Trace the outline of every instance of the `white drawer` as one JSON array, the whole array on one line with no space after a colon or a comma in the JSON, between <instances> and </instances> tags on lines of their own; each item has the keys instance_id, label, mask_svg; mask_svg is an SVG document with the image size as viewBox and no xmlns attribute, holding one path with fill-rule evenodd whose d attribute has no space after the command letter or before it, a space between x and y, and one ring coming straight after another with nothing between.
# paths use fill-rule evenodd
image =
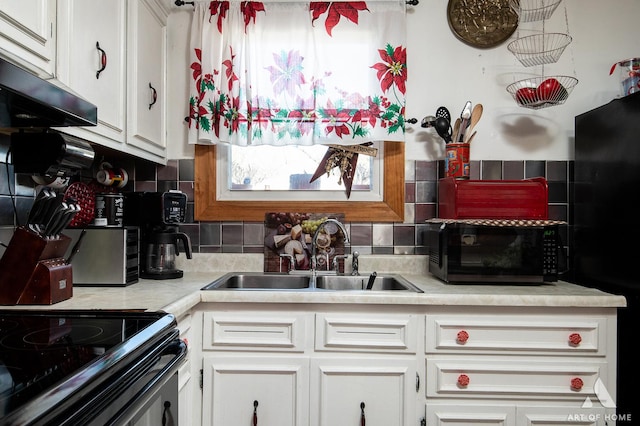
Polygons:
<instances>
[{"instance_id":1,"label":"white drawer","mask_svg":"<svg viewBox=\"0 0 640 426\"><path fill-rule=\"evenodd\" d=\"M426 315L426 353L462 352L491 353L510 351L518 353L531 352L542 352L560 354L604 356L606 351L605 335L607 318L601 317L569 317L555 318L548 316L506 315L494 316L490 315Z\"/></svg>"},{"instance_id":2,"label":"white drawer","mask_svg":"<svg viewBox=\"0 0 640 426\"><path fill-rule=\"evenodd\" d=\"M257 351L261 350L276 351L304 352L304 340L307 317L303 314L282 314L271 312L231 313L227 312L221 313L206 312L204 316L203 333L203 350L244 350Z\"/></svg>"},{"instance_id":3,"label":"white drawer","mask_svg":"<svg viewBox=\"0 0 640 426\"><path fill-rule=\"evenodd\" d=\"M598 386L602 388L607 381L605 362L582 362L575 359L566 359L554 358L543 362L535 358L523 357L517 360L497 357L488 357L484 359L451 356L435 357L427 357L427 397L503 398L516 399L521 398L525 399L548 398L576 399L583 401L588 397L593 401L598 401L595 391L596 382L600 379ZM598 392L601 398L604 393Z\"/></svg>"},{"instance_id":4,"label":"white drawer","mask_svg":"<svg viewBox=\"0 0 640 426\"><path fill-rule=\"evenodd\" d=\"M413 354L417 353L417 331L418 317L414 315L395 314L362 316L362 314L326 313L318 313L316 317L316 335L315 350L320 351L353 351L407 353Z\"/></svg>"}]
</instances>

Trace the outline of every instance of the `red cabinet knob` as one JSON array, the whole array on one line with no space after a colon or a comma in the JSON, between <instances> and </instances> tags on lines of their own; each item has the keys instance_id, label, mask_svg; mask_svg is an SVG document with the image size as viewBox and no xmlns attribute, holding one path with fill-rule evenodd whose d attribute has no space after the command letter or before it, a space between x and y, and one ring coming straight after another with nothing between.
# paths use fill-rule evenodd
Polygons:
<instances>
[{"instance_id":1,"label":"red cabinet knob","mask_svg":"<svg viewBox=\"0 0 640 426\"><path fill-rule=\"evenodd\" d=\"M468 375L464 374L461 374L458 376L457 383L460 387L466 387L469 385L470 379Z\"/></svg>"},{"instance_id":2,"label":"red cabinet knob","mask_svg":"<svg viewBox=\"0 0 640 426\"><path fill-rule=\"evenodd\" d=\"M571 380L571 389L574 390L578 391L581 390L584 384L583 380L577 377Z\"/></svg>"},{"instance_id":3,"label":"red cabinet knob","mask_svg":"<svg viewBox=\"0 0 640 426\"><path fill-rule=\"evenodd\" d=\"M463 330L462 330L457 333L457 340L456 338L457 343L463 344L466 343L469 338L469 335L467 331Z\"/></svg>"},{"instance_id":4,"label":"red cabinet knob","mask_svg":"<svg viewBox=\"0 0 640 426\"><path fill-rule=\"evenodd\" d=\"M577 346L581 343L582 339L580 334L578 333L571 333L569 337L569 344L572 346Z\"/></svg>"}]
</instances>

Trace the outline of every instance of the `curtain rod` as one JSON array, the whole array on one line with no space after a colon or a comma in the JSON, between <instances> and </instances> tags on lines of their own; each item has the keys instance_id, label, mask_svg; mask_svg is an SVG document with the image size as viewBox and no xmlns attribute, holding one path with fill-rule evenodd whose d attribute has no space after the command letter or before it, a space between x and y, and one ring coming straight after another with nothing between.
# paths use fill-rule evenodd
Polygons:
<instances>
[{"instance_id":1,"label":"curtain rod","mask_svg":"<svg viewBox=\"0 0 640 426\"><path fill-rule=\"evenodd\" d=\"M176 6L183 6L187 4L191 5L195 5L195 1L188 1L176 0L175 3ZM406 4L414 6L419 4L419 0L406 0L405 2Z\"/></svg>"}]
</instances>

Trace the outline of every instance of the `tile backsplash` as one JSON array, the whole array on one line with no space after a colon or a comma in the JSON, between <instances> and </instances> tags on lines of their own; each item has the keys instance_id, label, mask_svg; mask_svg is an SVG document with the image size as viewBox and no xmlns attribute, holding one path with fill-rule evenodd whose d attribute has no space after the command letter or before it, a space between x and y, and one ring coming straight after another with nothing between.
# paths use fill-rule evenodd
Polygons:
<instances>
[{"instance_id":1,"label":"tile backsplash","mask_svg":"<svg viewBox=\"0 0 640 426\"><path fill-rule=\"evenodd\" d=\"M172 189L179 189L188 195L187 221L179 227L191 238L194 253L263 253L264 230L262 222L195 222L194 217L194 159L170 160L166 166L159 166L148 162L129 159L120 163L129 172L130 180L124 191L162 191ZM437 216L437 183L439 178L444 176L444 161L420 161L410 160L405 163L405 221L401 223L353 222L346 224L350 232L351 247L346 248L348 252L358 251L362 254L428 254L422 236L424 221ZM569 221L570 189L572 161L487 161L471 162L471 179L484 179L511 180L542 176L548 180L550 219ZM29 176L14 174L12 165L7 163L8 142L0 137L0 209L0 242L7 244L16 224L24 223L33 200L36 185Z\"/></svg>"}]
</instances>

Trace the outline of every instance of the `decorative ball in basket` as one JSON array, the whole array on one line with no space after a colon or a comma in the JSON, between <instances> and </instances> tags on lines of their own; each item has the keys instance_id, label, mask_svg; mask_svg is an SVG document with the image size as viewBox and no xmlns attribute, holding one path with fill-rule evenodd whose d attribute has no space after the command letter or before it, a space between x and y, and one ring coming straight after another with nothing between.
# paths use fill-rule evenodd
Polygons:
<instances>
[{"instance_id":1,"label":"decorative ball in basket","mask_svg":"<svg viewBox=\"0 0 640 426\"><path fill-rule=\"evenodd\" d=\"M576 78L568 76L544 76L520 80L508 85L506 89L511 94L518 105L526 108L535 109L539 109L562 104L567 100L571 92L578 82Z\"/></svg>"}]
</instances>

